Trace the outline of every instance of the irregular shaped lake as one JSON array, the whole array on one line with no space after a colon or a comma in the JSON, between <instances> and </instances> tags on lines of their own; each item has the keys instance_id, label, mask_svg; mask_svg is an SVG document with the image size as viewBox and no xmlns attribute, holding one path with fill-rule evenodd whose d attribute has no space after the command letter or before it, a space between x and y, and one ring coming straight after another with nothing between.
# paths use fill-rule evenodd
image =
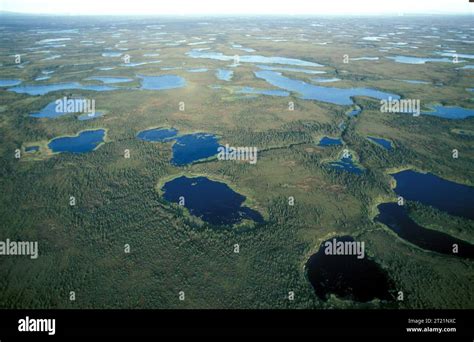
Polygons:
<instances>
[{"instance_id":1,"label":"irregular shaped lake","mask_svg":"<svg viewBox=\"0 0 474 342\"><path fill-rule=\"evenodd\" d=\"M118 89L110 86L102 85L82 85L76 82L71 82L69 83L65 83L42 85L26 85L13 87L8 89L8 91L12 91L16 93L23 93L31 95L42 95L46 94L50 92L62 90L79 90L102 91L110 91Z\"/></svg>"},{"instance_id":2,"label":"irregular shaped lake","mask_svg":"<svg viewBox=\"0 0 474 342\"><path fill-rule=\"evenodd\" d=\"M392 149L392 145L391 142L385 139L381 138L371 137L369 135L368 139L376 143L381 146L385 149L387 150L391 150Z\"/></svg>"},{"instance_id":3,"label":"irregular shaped lake","mask_svg":"<svg viewBox=\"0 0 474 342\"><path fill-rule=\"evenodd\" d=\"M474 220L474 187L467 186L449 181L436 176L430 173L423 174L412 170L406 170L391 175L396 181L396 186L394 190L397 194L407 200L417 201L423 204L432 206L449 214L463 217Z\"/></svg>"},{"instance_id":4,"label":"irregular shaped lake","mask_svg":"<svg viewBox=\"0 0 474 342\"><path fill-rule=\"evenodd\" d=\"M230 81L233 75L233 71L232 70L222 69L218 69L216 73L216 77L220 80L226 81Z\"/></svg>"},{"instance_id":5,"label":"irregular shaped lake","mask_svg":"<svg viewBox=\"0 0 474 342\"><path fill-rule=\"evenodd\" d=\"M227 184L210 180L205 177L188 178L183 175L166 183L162 188L164 192L163 197L168 201L176 203L180 203L180 196L184 197L184 206L189 210L192 215L199 217L203 220L214 225L231 225L239 222L243 219L249 219L258 222L263 222L263 217L256 211L241 205L245 201L245 197L233 191Z\"/></svg>"},{"instance_id":6,"label":"irregular shaped lake","mask_svg":"<svg viewBox=\"0 0 474 342\"><path fill-rule=\"evenodd\" d=\"M182 166L193 163L193 162L211 157L217 154L219 145L217 137L211 134L203 133L195 133L186 135L176 138L176 141L173 145L173 154L172 163L177 166Z\"/></svg>"},{"instance_id":7,"label":"irregular shaped lake","mask_svg":"<svg viewBox=\"0 0 474 342\"><path fill-rule=\"evenodd\" d=\"M148 76L138 75L142 80L141 89L152 90L163 90L179 88L185 87L186 83L185 79L179 76L175 75Z\"/></svg>"},{"instance_id":8,"label":"irregular shaped lake","mask_svg":"<svg viewBox=\"0 0 474 342\"><path fill-rule=\"evenodd\" d=\"M408 216L407 211L403 206L399 206L398 203L384 203L377 206L380 214L376 216L375 220L384 224L402 238L423 249L434 251L439 253L473 259L474 257L474 246L466 242L453 237L452 236L435 230L427 229L417 224ZM453 244L458 244L458 253L454 255L453 250Z\"/></svg>"},{"instance_id":9,"label":"irregular shaped lake","mask_svg":"<svg viewBox=\"0 0 474 342\"><path fill-rule=\"evenodd\" d=\"M352 97L357 96L363 96L375 98L381 100L387 100L391 97L393 99L400 99L399 95L384 92L368 88L345 88L325 87L313 85L300 80L294 80L286 77L278 72L264 70L255 72L256 77L263 79L270 84L279 88L299 94L300 99L313 100L341 105L350 105L354 104Z\"/></svg>"},{"instance_id":10,"label":"irregular shaped lake","mask_svg":"<svg viewBox=\"0 0 474 342\"><path fill-rule=\"evenodd\" d=\"M61 137L53 139L48 145L51 150L56 153L63 152L78 153L82 153L89 152L94 150L104 141L105 133L105 129L98 129L96 130L92 130L84 131L73 137Z\"/></svg>"},{"instance_id":11,"label":"irregular shaped lake","mask_svg":"<svg viewBox=\"0 0 474 342\"><path fill-rule=\"evenodd\" d=\"M178 130L177 130L173 128L168 129L164 128L155 128L153 129L145 130L140 132L137 134L137 138L138 138L145 141L157 142L161 142L168 141L173 138L178 134Z\"/></svg>"},{"instance_id":12,"label":"irregular shaped lake","mask_svg":"<svg viewBox=\"0 0 474 342\"><path fill-rule=\"evenodd\" d=\"M318 67L322 67L323 65L316 63L292 58L280 57L270 57L255 55L245 55L241 56L238 56L238 63L254 63L277 64L290 65L301 66ZM235 61L234 56L227 56L222 53L218 52L204 51L194 49L185 54L193 58L201 58L218 60L223 61Z\"/></svg>"},{"instance_id":13,"label":"irregular shaped lake","mask_svg":"<svg viewBox=\"0 0 474 342\"><path fill-rule=\"evenodd\" d=\"M323 300L327 300L330 294L334 294L339 297L345 299L349 299L361 302L367 302L377 298L383 300L392 300L393 296L391 295L392 285L391 281L386 272L375 262L366 257L359 260L356 255L329 255L325 253L325 243L334 241L331 239L322 243L318 252L310 257L305 266L307 272L307 276L317 296ZM342 242L354 242L353 238L349 236L335 238Z\"/></svg>"},{"instance_id":14,"label":"irregular shaped lake","mask_svg":"<svg viewBox=\"0 0 474 342\"><path fill-rule=\"evenodd\" d=\"M339 138L337 138L323 137L320 141L318 145L319 146L325 147L332 146L338 146L342 145L342 140Z\"/></svg>"},{"instance_id":15,"label":"irregular shaped lake","mask_svg":"<svg viewBox=\"0 0 474 342\"><path fill-rule=\"evenodd\" d=\"M331 168L338 170L342 170L350 173L357 174L357 175L362 174L363 170L354 164L352 157L344 157L339 160L341 161L331 162L329 164Z\"/></svg>"},{"instance_id":16,"label":"irregular shaped lake","mask_svg":"<svg viewBox=\"0 0 474 342\"><path fill-rule=\"evenodd\" d=\"M422 112L422 114L427 115L431 115L443 118L450 119L464 119L468 117L474 116L474 109L468 109L460 107L452 106L448 106L436 105L431 107L433 111L426 112Z\"/></svg>"},{"instance_id":17,"label":"irregular shaped lake","mask_svg":"<svg viewBox=\"0 0 474 342\"><path fill-rule=\"evenodd\" d=\"M22 81L17 79L0 79L0 87L10 87L18 85L21 83L22 83Z\"/></svg>"}]
</instances>

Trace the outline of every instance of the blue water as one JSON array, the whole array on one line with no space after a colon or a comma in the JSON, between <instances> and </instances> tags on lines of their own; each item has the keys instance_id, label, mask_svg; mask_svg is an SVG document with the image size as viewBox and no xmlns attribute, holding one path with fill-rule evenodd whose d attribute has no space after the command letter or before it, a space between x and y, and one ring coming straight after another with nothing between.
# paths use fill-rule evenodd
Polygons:
<instances>
[{"instance_id":1,"label":"blue water","mask_svg":"<svg viewBox=\"0 0 474 342\"><path fill-rule=\"evenodd\" d=\"M238 61L241 63L255 63L274 64L291 65L300 66L317 67L321 67L322 65L317 63L296 59L292 58L280 57L270 57L255 55L242 55L244 56L239 56ZM223 61L234 61L234 56L227 56L222 53L218 52L202 51L194 49L187 53L187 55L193 58L201 58L218 60Z\"/></svg>"},{"instance_id":2,"label":"blue water","mask_svg":"<svg viewBox=\"0 0 474 342\"><path fill-rule=\"evenodd\" d=\"M279 90L262 89L258 89L251 87L244 87L235 92L238 92L236 93L249 94L255 94L271 96L276 96L285 97L290 95L290 93L285 91Z\"/></svg>"},{"instance_id":3,"label":"blue water","mask_svg":"<svg viewBox=\"0 0 474 342\"><path fill-rule=\"evenodd\" d=\"M12 91L16 93L23 93L31 95L42 95L46 94L50 92L62 90L79 90L102 91L110 91L118 89L110 86L102 85L82 85L76 82L71 82L69 83L65 83L42 85L30 85L18 86L8 89L8 91Z\"/></svg>"},{"instance_id":4,"label":"blue water","mask_svg":"<svg viewBox=\"0 0 474 342\"><path fill-rule=\"evenodd\" d=\"M338 146L342 145L342 140L339 138L337 138L323 137L320 141L318 145L319 146L327 147L328 146Z\"/></svg>"},{"instance_id":5,"label":"blue water","mask_svg":"<svg viewBox=\"0 0 474 342\"><path fill-rule=\"evenodd\" d=\"M397 184L394 190L398 195L408 200L417 201L423 204L431 206L450 214L463 217L474 220L474 187L467 186L449 181L436 176L430 173L425 174L416 172L412 170L405 170L391 175L396 179Z\"/></svg>"},{"instance_id":6,"label":"blue water","mask_svg":"<svg viewBox=\"0 0 474 342\"><path fill-rule=\"evenodd\" d=\"M395 56L391 57L386 57L393 60L394 60L398 63L409 64L424 64L428 62L441 62L452 63L452 59L448 58L426 58L407 56Z\"/></svg>"},{"instance_id":7,"label":"blue water","mask_svg":"<svg viewBox=\"0 0 474 342\"><path fill-rule=\"evenodd\" d=\"M178 166L182 166L193 163L193 162L211 157L217 154L217 150L220 145L219 145L217 137L211 134L203 133L197 133L193 134L190 134L178 137L173 145L173 153L172 164Z\"/></svg>"},{"instance_id":8,"label":"blue water","mask_svg":"<svg viewBox=\"0 0 474 342\"><path fill-rule=\"evenodd\" d=\"M464 66L461 68L459 69L467 70L474 69L474 65L467 65L465 66Z\"/></svg>"},{"instance_id":9,"label":"blue water","mask_svg":"<svg viewBox=\"0 0 474 342\"><path fill-rule=\"evenodd\" d=\"M362 174L363 171L357 166L353 163L352 157L350 157L344 158L344 157L339 160L341 161L334 162L330 162L329 165L333 168L337 170L343 170L350 173L357 174L357 175Z\"/></svg>"},{"instance_id":10,"label":"blue water","mask_svg":"<svg viewBox=\"0 0 474 342\"><path fill-rule=\"evenodd\" d=\"M101 142L102 144L105 134L105 130L103 129L84 131L80 133L74 137L61 137L53 139L47 146L54 152L62 152L79 153L83 153L93 151Z\"/></svg>"},{"instance_id":11,"label":"blue water","mask_svg":"<svg viewBox=\"0 0 474 342\"><path fill-rule=\"evenodd\" d=\"M138 138L145 141L157 142L161 142L168 141L175 137L178 133L178 130L177 130L173 128L168 129L164 128L153 128L155 129L150 129L142 131L137 134L137 138Z\"/></svg>"},{"instance_id":12,"label":"blue water","mask_svg":"<svg viewBox=\"0 0 474 342\"><path fill-rule=\"evenodd\" d=\"M0 79L0 87L9 87L18 85L23 81L16 79Z\"/></svg>"},{"instance_id":13,"label":"blue water","mask_svg":"<svg viewBox=\"0 0 474 342\"><path fill-rule=\"evenodd\" d=\"M468 117L474 116L474 109L469 109L460 107L450 106L435 105L430 107L433 111L426 112L422 112L422 114L435 116L448 119L464 119Z\"/></svg>"},{"instance_id":14,"label":"blue water","mask_svg":"<svg viewBox=\"0 0 474 342\"><path fill-rule=\"evenodd\" d=\"M216 73L217 78L220 80L226 81L230 81L233 75L233 71L232 70L222 69L218 69Z\"/></svg>"},{"instance_id":15,"label":"blue water","mask_svg":"<svg viewBox=\"0 0 474 342\"><path fill-rule=\"evenodd\" d=\"M285 67L272 66L264 65L259 65L258 67L263 70L278 71L284 71L301 73L310 74L325 74L326 72L325 71L306 69L297 68Z\"/></svg>"},{"instance_id":16,"label":"blue water","mask_svg":"<svg viewBox=\"0 0 474 342\"><path fill-rule=\"evenodd\" d=\"M393 99L400 99L400 96L368 88L345 88L325 87L313 85L300 80L295 80L288 78L277 72L264 70L266 71L256 71L255 73L256 77L263 79L272 85L285 90L297 93L301 99L314 100L341 105L352 105L354 103L351 97L358 96L365 96L375 98L381 100L388 100L389 96Z\"/></svg>"},{"instance_id":17,"label":"blue water","mask_svg":"<svg viewBox=\"0 0 474 342\"><path fill-rule=\"evenodd\" d=\"M231 225L239 222L243 219L249 219L258 222L263 222L263 217L258 212L242 205L245 200L245 197L233 191L227 184L210 180L205 177L188 178L183 176L166 183L162 188L164 192L163 197L168 201L175 203L179 203L181 195L185 199L184 206L189 210L192 215L199 217L204 221L214 225Z\"/></svg>"},{"instance_id":18,"label":"blue water","mask_svg":"<svg viewBox=\"0 0 474 342\"><path fill-rule=\"evenodd\" d=\"M362 110L360 107L356 106L357 107L347 112L346 115L348 115L350 117L356 116L360 114Z\"/></svg>"},{"instance_id":19,"label":"blue water","mask_svg":"<svg viewBox=\"0 0 474 342\"><path fill-rule=\"evenodd\" d=\"M181 88L186 85L186 81L182 77L174 75L150 76L143 76L141 75L139 76L142 80L141 89L152 90L165 90L170 89Z\"/></svg>"},{"instance_id":20,"label":"blue water","mask_svg":"<svg viewBox=\"0 0 474 342\"><path fill-rule=\"evenodd\" d=\"M378 144L384 148L384 149L388 150L392 150L392 146L391 142L382 138L370 137L369 135L368 139Z\"/></svg>"},{"instance_id":21,"label":"blue water","mask_svg":"<svg viewBox=\"0 0 474 342\"><path fill-rule=\"evenodd\" d=\"M384 224L396 233L402 238L423 249L434 251L439 253L473 259L474 257L474 246L467 242L460 240L449 235L438 231L425 228L419 225L409 217L406 208L395 203L385 203L378 205L379 215L374 219ZM459 249L457 254L453 254L453 244L457 244Z\"/></svg>"},{"instance_id":22,"label":"blue water","mask_svg":"<svg viewBox=\"0 0 474 342\"><path fill-rule=\"evenodd\" d=\"M85 80L96 80L104 83L105 84L109 84L122 83L129 82L133 81L133 79L124 77L118 77L100 76L93 76L95 77L90 77Z\"/></svg>"},{"instance_id":23,"label":"blue water","mask_svg":"<svg viewBox=\"0 0 474 342\"><path fill-rule=\"evenodd\" d=\"M25 152L35 152L39 151L39 146L29 146L25 148Z\"/></svg>"}]
</instances>

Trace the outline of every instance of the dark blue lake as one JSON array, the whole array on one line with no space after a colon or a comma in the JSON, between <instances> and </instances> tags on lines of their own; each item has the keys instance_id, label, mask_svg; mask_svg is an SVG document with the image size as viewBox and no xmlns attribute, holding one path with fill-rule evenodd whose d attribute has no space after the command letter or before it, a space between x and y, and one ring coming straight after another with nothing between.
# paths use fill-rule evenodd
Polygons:
<instances>
[{"instance_id":1,"label":"dark blue lake","mask_svg":"<svg viewBox=\"0 0 474 342\"><path fill-rule=\"evenodd\" d=\"M424 228L413 221L409 216L405 207L397 205L399 203L383 203L378 206L379 214L376 218L376 221L383 223L396 233L402 238L423 249L433 251L444 254L474 259L474 246L467 242L455 238L450 235L434 230ZM453 255L453 245L458 244L458 253Z\"/></svg>"},{"instance_id":2,"label":"dark blue lake","mask_svg":"<svg viewBox=\"0 0 474 342\"><path fill-rule=\"evenodd\" d=\"M377 263L366 256L360 260L356 255L329 255L325 253L325 242L322 243L318 252L310 257L305 266L308 278L317 296L323 300L327 300L329 295L333 294L340 298L363 302L367 302L377 298L383 300L393 300L393 285L388 275ZM337 241L350 242L355 240L349 236L343 236L337 237Z\"/></svg>"},{"instance_id":3,"label":"dark blue lake","mask_svg":"<svg viewBox=\"0 0 474 342\"><path fill-rule=\"evenodd\" d=\"M173 138L178 134L178 130L177 130L173 128L168 129L166 128L153 128L155 129L150 129L142 131L137 134L137 138L138 138L145 141L157 142L161 142L168 141Z\"/></svg>"},{"instance_id":4,"label":"dark blue lake","mask_svg":"<svg viewBox=\"0 0 474 342\"><path fill-rule=\"evenodd\" d=\"M286 77L278 72L266 70L254 71L257 78L263 79L270 84L279 88L292 92L297 93L300 98L308 100L315 100L340 105L350 105L354 104L352 97L357 96L364 96L374 98L381 100L388 100L390 96L393 99L400 99L400 96L393 94L368 88L341 88L317 86L300 80L294 80Z\"/></svg>"},{"instance_id":5,"label":"dark blue lake","mask_svg":"<svg viewBox=\"0 0 474 342\"><path fill-rule=\"evenodd\" d=\"M217 150L219 146L218 139L215 135L204 133L196 133L182 136L175 138L176 141L173 145L173 157L171 163L177 166L181 166L189 164L199 160L208 158L216 155L218 151Z\"/></svg>"},{"instance_id":6,"label":"dark blue lake","mask_svg":"<svg viewBox=\"0 0 474 342\"><path fill-rule=\"evenodd\" d=\"M170 89L181 88L186 85L186 81L182 77L175 75L148 76L144 76L140 75L142 86L141 84L141 89L152 90L165 90Z\"/></svg>"},{"instance_id":7,"label":"dark blue lake","mask_svg":"<svg viewBox=\"0 0 474 342\"><path fill-rule=\"evenodd\" d=\"M239 222L243 219L249 219L258 222L263 222L263 217L256 211L242 205L246 198L232 190L227 184L210 180L205 177L188 178L183 175L166 183L162 188L164 192L163 197L168 201L175 203L179 203L181 195L185 199L184 206L189 210L192 215L199 217L203 220L214 225L231 225Z\"/></svg>"},{"instance_id":8,"label":"dark blue lake","mask_svg":"<svg viewBox=\"0 0 474 342\"><path fill-rule=\"evenodd\" d=\"M323 137L320 141L318 145L319 146L327 147L330 146L338 146L342 145L342 140L339 138L337 138Z\"/></svg>"},{"instance_id":9,"label":"dark blue lake","mask_svg":"<svg viewBox=\"0 0 474 342\"><path fill-rule=\"evenodd\" d=\"M341 161L331 162L329 163L330 167L337 170L341 170L358 175L364 173L362 172L364 171L354 164L352 157L344 157L339 160Z\"/></svg>"},{"instance_id":10,"label":"dark blue lake","mask_svg":"<svg viewBox=\"0 0 474 342\"><path fill-rule=\"evenodd\" d=\"M100 144L104 141L105 131L104 129L99 129L95 130L84 131L73 137L61 137L53 139L47 146L54 152L62 152L79 153L83 153L92 151Z\"/></svg>"},{"instance_id":11,"label":"dark blue lake","mask_svg":"<svg viewBox=\"0 0 474 342\"><path fill-rule=\"evenodd\" d=\"M416 172L412 170L405 170L391 175L395 178L397 184L394 190L397 194L407 200L417 201L423 204L431 206L453 215L464 217L470 219L474 219L474 187L467 186L446 180L429 173L425 174Z\"/></svg>"},{"instance_id":12,"label":"dark blue lake","mask_svg":"<svg viewBox=\"0 0 474 342\"><path fill-rule=\"evenodd\" d=\"M385 149L388 150L392 150L392 145L390 141L382 138L372 137L369 136L368 139L376 143L381 146Z\"/></svg>"}]
</instances>

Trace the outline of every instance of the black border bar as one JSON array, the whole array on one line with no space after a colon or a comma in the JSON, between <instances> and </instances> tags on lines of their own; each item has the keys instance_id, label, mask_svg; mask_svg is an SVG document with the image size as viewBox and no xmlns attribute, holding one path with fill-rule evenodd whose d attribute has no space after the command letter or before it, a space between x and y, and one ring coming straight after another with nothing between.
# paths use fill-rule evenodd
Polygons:
<instances>
[{"instance_id":1,"label":"black border bar","mask_svg":"<svg viewBox=\"0 0 474 342\"><path fill-rule=\"evenodd\" d=\"M407 338L437 340L450 340L466 337L461 340L474 341L474 310L0 310L0 338L2 342L12 340L5 337L40 337L48 340L68 336L200 336L247 336L252 335L289 336L395 336ZM18 332L18 321L27 317L41 319L55 318L55 336L50 336L45 332ZM407 332L407 328L425 327L456 328L456 332ZM408 319L431 320L431 324L410 324ZM441 321L450 320L451 323L438 323Z\"/></svg>"}]
</instances>

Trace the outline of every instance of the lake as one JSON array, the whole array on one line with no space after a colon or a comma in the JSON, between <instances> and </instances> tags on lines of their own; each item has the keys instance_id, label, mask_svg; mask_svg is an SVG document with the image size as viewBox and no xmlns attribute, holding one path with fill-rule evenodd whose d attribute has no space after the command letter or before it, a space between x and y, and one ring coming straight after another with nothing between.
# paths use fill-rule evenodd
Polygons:
<instances>
[{"instance_id":1,"label":"lake","mask_svg":"<svg viewBox=\"0 0 474 342\"><path fill-rule=\"evenodd\" d=\"M368 139L383 147L384 149L388 150L392 150L392 143L388 140L382 138L372 137L369 136Z\"/></svg>"},{"instance_id":2,"label":"lake","mask_svg":"<svg viewBox=\"0 0 474 342\"><path fill-rule=\"evenodd\" d=\"M423 204L431 206L453 215L459 216L473 220L474 218L474 187L472 187L443 179L430 173L421 173L411 170L407 170L392 174L397 183L394 190L396 194L407 200L417 201Z\"/></svg>"},{"instance_id":3,"label":"lake","mask_svg":"<svg viewBox=\"0 0 474 342\"><path fill-rule=\"evenodd\" d=\"M232 70L222 69L218 69L216 72L216 77L220 80L226 81L230 81L231 80L233 75L233 71Z\"/></svg>"},{"instance_id":4,"label":"lake","mask_svg":"<svg viewBox=\"0 0 474 342\"><path fill-rule=\"evenodd\" d=\"M380 214L376 216L375 220L384 224L402 238L423 249L433 251L444 254L474 259L474 246L466 242L453 237L450 235L434 230L425 228L419 225L409 217L406 208L395 203L384 203L377 206ZM453 244L457 244L459 249L457 254L453 254Z\"/></svg>"},{"instance_id":5,"label":"lake","mask_svg":"<svg viewBox=\"0 0 474 342\"><path fill-rule=\"evenodd\" d=\"M356 255L327 255L325 252L325 242L322 243L318 252L310 257L305 266L308 278L317 296L323 300L327 300L330 294L334 294L338 297L345 299L349 299L361 302L367 302L377 298L383 300L393 300L391 293L392 287L391 281L386 272L374 261L366 257L359 260ZM348 242L355 241L351 236L343 236L337 237L337 241Z\"/></svg>"},{"instance_id":6,"label":"lake","mask_svg":"<svg viewBox=\"0 0 474 342\"><path fill-rule=\"evenodd\" d=\"M474 109L470 109L459 107L453 106L449 106L435 105L429 107L433 110L426 112L422 112L422 114L435 116L448 119L464 119L468 117L474 116Z\"/></svg>"},{"instance_id":7,"label":"lake","mask_svg":"<svg viewBox=\"0 0 474 342\"><path fill-rule=\"evenodd\" d=\"M214 225L231 225L239 222L243 219L249 219L258 222L263 222L263 217L256 211L242 205L245 200L244 196L232 190L227 184L211 180L205 177L201 177L189 178L185 176L181 176L166 183L162 188L164 192L163 196L168 202L179 203L180 197L183 196L185 201L184 206L189 210L192 215L199 217L204 221Z\"/></svg>"},{"instance_id":8,"label":"lake","mask_svg":"<svg viewBox=\"0 0 474 342\"><path fill-rule=\"evenodd\" d=\"M163 142L168 141L175 137L178 133L178 130L177 130L173 128L152 128L154 129L150 129L142 131L137 134L137 138L144 141L157 142Z\"/></svg>"},{"instance_id":9,"label":"lake","mask_svg":"<svg viewBox=\"0 0 474 342\"><path fill-rule=\"evenodd\" d=\"M133 79L124 77L120 77L102 76L93 76L95 77L90 77L85 80L94 80L99 81L105 84L109 84L124 83L133 81Z\"/></svg>"},{"instance_id":10,"label":"lake","mask_svg":"<svg viewBox=\"0 0 474 342\"><path fill-rule=\"evenodd\" d=\"M297 93L300 98L307 100L315 100L340 105L353 105L354 103L351 97L358 96L363 96L375 98L381 100L386 100L390 97L393 99L400 99L399 95L383 92L378 90L367 88L345 88L325 87L313 85L300 80L294 80L284 76L278 72L266 70L256 71L255 72L256 77L264 80L268 83L279 88L292 92Z\"/></svg>"},{"instance_id":11,"label":"lake","mask_svg":"<svg viewBox=\"0 0 474 342\"><path fill-rule=\"evenodd\" d=\"M175 75L148 76L138 75L141 79L141 89L150 90L163 90L179 88L185 87L186 83L185 79L179 76Z\"/></svg>"},{"instance_id":12,"label":"lake","mask_svg":"<svg viewBox=\"0 0 474 342\"><path fill-rule=\"evenodd\" d=\"M255 63L272 64L293 65L297 66L318 67L322 67L323 65L316 63L293 58L279 57L269 57L257 55L243 55L238 57L238 63ZM194 49L186 53L189 57L194 58L198 58L211 59L223 61L235 61L234 56L229 56L219 52L205 51Z\"/></svg>"},{"instance_id":13,"label":"lake","mask_svg":"<svg viewBox=\"0 0 474 342\"><path fill-rule=\"evenodd\" d=\"M217 150L219 146L218 139L215 135L204 133L197 133L185 135L175 138L176 141L173 145L173 157L171 163L177 166L182 166L217 155Z\"/></svg>"},{"instance_id":14,"label":"lake","mask_svg":"<svg viewBox=\"0 0 474 342\"><path fill-rule=\"evenodd\" d=\"M0 79L0 87L10 87L18 85L22 83L22 81L17 79Z\"/></svg>"},{"instance_id":15,"label":"lake","mask_svg":"<svg viewBox=\"0 0 474 342\"><path fill-rule=\"evenodd\" d=\"M319 142L318 146L326 147L331 146L338 146L342 145L342 139L338 138L323 137Z\"/></svg>"},{"instance_id":16,"label":"lake","mask_svg":"<svg viewBox=\"0 0 474 342\"><path fill-rule=\"evenodd\" d=\"M339 160L340 161L330 162L329 165L330 167L337 170L341 170L358 175L363 173L363 170L353 163L352 157L344 157Z\"/></svg>"},{"instance_id":17,"label":"lake","mask_svg":"<svg viewBox=\"0 0 474 342\"><path fill-rule=\"evenodd\" d=\"M105 133L105 129L98 129L96 130L92 130L84 131L73 137L66 136L53 139L48 145L52 152L59 152L82 153L89 152L94 150L104 141Z\"/></svg>"},{"instance_id":18,"label":"lake","mask_svg":"<svg viewBox=\"0 0 474 342\"><path fill-rule=\"evenodd\" d=\"M51 92L62 90L78 90L101 91L109 91L116 90L117 88L105 85L82 85L77 82L71 82L67 83L63 83L42 85L25 85L13 87L7 90L17 93L32 95L44 95Z\"/></svg>"}]
</instances>

